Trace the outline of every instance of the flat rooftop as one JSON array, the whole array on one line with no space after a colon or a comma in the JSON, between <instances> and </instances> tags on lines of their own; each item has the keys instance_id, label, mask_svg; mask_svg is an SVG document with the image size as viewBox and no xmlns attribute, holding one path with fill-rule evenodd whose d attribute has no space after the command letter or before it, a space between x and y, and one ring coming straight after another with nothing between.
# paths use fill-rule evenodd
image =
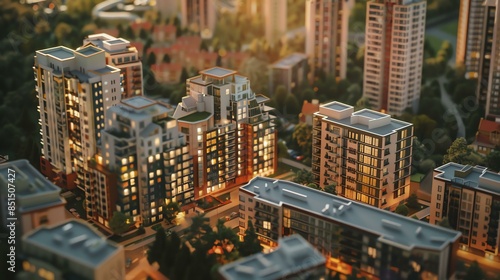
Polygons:
<instances>
[{"instance_id":1,"label":"flat rooftop","mask_svg":"<svg viewBox=\"0 0 500 280\"><path fill-rule=\"evenodd\" d=\"M441 173L435 176L436 178L473 189L480 190L493 194L500 195L500 174L488 171L486 167L478 166L463 165L457 163L451 162L434 169L436 171Z\"/></svg>"},{"instance_id":2,"label":"flat rooftop","mask_svg":"<svg viewBox=\"0 0 500 280\"><path fill-rule=\"evenodd\" d=\"M258 253L228 264L224 265L219 268L219 272L224 279L245 280L257 279L262 280L287 279L287 276L297 273L304 270L313 269L320 266L324 266L326 261L324 257L302 237L297 234L282 238L278 242L278 248L268 254Z\"/></svg>"},{"instance_id":3,"label":"flat rooftop","mask_svg":"<svg viewBox=\"0 0 500 280\"><path fill-rule=\"evenodd\" d=\"M123 103L131 107L138 109L145 107L150 106L157 103L157 102L148 98L141 96L137 96L129 98L128 98L121 101Z\"/></svg>"},{"instance_id":4,"label":"flat rooftop","mask_svg":"<svg viewBox=\"0 0 500 280\"><path fill-rule=\"evenodd\" d=\"M90 56L103 51L103 50L93 46L90 45L86 47L81 49L75 51L81 54L86 56Z\"/></svg>"},{"instance_id":5,"label":"flat rooftop","mask_svg":"<svg viewBox=\"0 0 500 280\"><path fill-rule=\"evenodd\" d=\"M90 267L97 267L120 250L121 246L109 241L84 221L72 219L51 227L43 226L28 234L23 237L24 246L34 248L40 248L46 251L60 256L66 259L69 259L77 263L82 263Z\"/></svg>"},{"instance_id":6,"label":"flat rooftop","mask_svg":"<svg viewBox=\"0 0 500 280\"><path fill-rule=\"evenodd\" d=\"M292 67L298 63L305 59L307 59L307 55L305 54L299 53L295 53L289 55L274 63L271 67L274 68L283 68L287 69Z\"/></svg>"},{"instance_id":7,"label":"flat rooftop","mask_svg":"<svg viewBox=\"0 0 500 280\"><path fill-rule=\"evenodd\" d=\"M129 42L123 39L119 38L117 39L111 40L107 40L106 42L111 45L121 44L125 43L129 43Z\"/></svg>"},{"instance_id":8,"label":"flat rooftop","mask_svg":"<svg viewBox=\"0 0 500 280\"><path fill-rule=\"evenodd\" d=\"M40 53L49 56L51 56L59 60L63 60L71 58L75 57L74 56L74 51L70 49L63 46L59 46L57 47L36 51Z\"/></svg>"},{"instance_id":9,"label":"flat rooftop","mask_svg":"<svg viewBox=\"0 0 500 280\"><path fill-rule=\"evenodd\" d=\"M247 184L241 187L240 190L256 194L256 199L267 201L279 205L294 207L339 224L344 224L379 236L378 241L409 250L416 248L422 248L434 250L441 250L445 247L459 238L461 233L456 231L440 227L374 207L307 187L289 181L260 177L256 177Z\"/></svg>"},{"instance_id":10,"label":"flat rooftop","mask_svg":"<svg viewBox=\"0 0 500 280\"><path fill-rule=\"evenodd\" d=\"M200 71L199 73L203 75L206 75L215 78L223 78L227 77L231 75L235 75L237 72L238 71L223 68L219 67L214 67L212 68Z\"/></svg>"},{"instance_id":11,"label":"flat rooftop","mask_svg":"<svg viewBox=\"0 0 500 280\"><path fill-rule=\"evenodd\" d=\"M59 196L60 188L56 186L48 180L26 160L16 160L0 164L0 183L2 196L7 195L8 184L11 184L15 186L16 194L16 198L18 205L18 210L22 213L59 205L66 203L65 199ZM9 177L8 174L15 174L15 177ZM9 169L14 170L9 173ZM13 179L12 182L8 179Z\"/></svg>"},{"instance_id":12,"label":"flat rooftop","mask_svg":"<svg viewBox=\"0 0 500 280\"><path fill-rule=\"evenodd\" d=\"M354 112L354 107L349 105L335 101L325 104L321 104L319 112L314 113L314 114L322 117L329 122L340 126L358 130L381 136L386 136L394 133L398 130L413 126L411 123L406 122L392 118L390 115L368 109L364 109Z\"/></svg>"}]
</instances>

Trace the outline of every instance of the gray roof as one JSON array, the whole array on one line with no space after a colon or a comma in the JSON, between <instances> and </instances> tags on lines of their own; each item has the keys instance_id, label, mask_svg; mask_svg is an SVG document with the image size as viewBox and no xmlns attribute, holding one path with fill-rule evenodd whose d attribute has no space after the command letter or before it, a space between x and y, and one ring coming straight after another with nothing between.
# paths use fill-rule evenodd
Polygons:
<instances>
[{"instance_id":1,"label":"gray roof","mask_svg":"<svg viewBox=\"0 0 500 280\"><path fill-rule=\"evenodd\" d=\"M463 165L451 162L434 169L441 174L439 174L434 177L436 178L451 182L470 188L484 191L493 194L500 195L500 174L488 171L486 167L478 166L473 167L469 165Z\"/></svg>"},{"instance_id":2,"label":"gray roof","mask_svg":"<svg viewBox=\"0 0 500 280\"><path fill-rule=\"evenodd\" d=\"M253 279L267 280L280 279L298 272L324 265L326 260L322 255L307 242L304 238L297 234L279 239L279 247L273 251L267 254L261 253L255 254L231 263L224 265L219 268L219 273L226 279L242 280Z\"/></svg>"},{"instance_id":3,"label":"gray roof","mask_svg":"<svg viewBox=\"0 0 500 280\"><path fill-rule=\"evenodd\" d=\"M49 56L51 56L59 60L63 60L71 58L75 57L74 56L74 52L70 49L63 46L57 46L59 47L55 47L47 49L36 51L39 53Z\"/></svg>"},{"instance_id":4,"label":"gray roof","mask_svg":"<svg viewBox=\"0 0 500 280\"><path fill-rule=\"evenodd\" d=\"M153 100L148 99L142 96L136 96L121 101L121 103L116 106L111 106L108 110L126 118L132 120L138 121L147 119L151 119L152 117L170 112L169 108Z\"/></svg>"},{"instance_id":5,"label":"gray roof","mask_svg":"<svg viewBox=\"0 0 500 280\"><path fill-rule=\"evenodd\" d=\"M228 76L233 75L237 73L237 71L223 68L219 67L214 67L212 68L200 71L199 73L203 75L206 75L217 78L223 78Z\"/></svg>"},{"instance_id":6,"label":"gray roof","mask_svg":"<svg viewBox=\"0 0 500 280\"><path fill-rule=\"evenodd\" d=\"M326 104L321 104L319 112L314 113L314 115L322 116L323 118L332 123L358 130L381 136L386 136L392 134L401 129L413 126L413 124L399 120L390 117L390 115L368 109L363 109L352 113L342 119L338 119L322 112L321 108L329 109L334 111L341 112L348 110L353 110L353 107L339 102L334 101ZM361 122L355 121L358 116L369 121L378 121L387 118L385 124L379 125L375 125L371 128L367 125Z\"/></svg>"},{"instance_id":7,"label":"gray roof","mask_svg":"<svg viewBox=\"0 0 500 280\"><path fill-rule=\"evenodd\" d=\"M23 236L23 244L27 247L35 247L78 263L82 263L89 267L97 267L122 248L121 246L109 241L86 222L74 219L70 219L60 224L51 227L43 226Z\"/></svg>"},{"instance_id":8,"label":"gray roof","mask_svg":"<svg viewBox=\"0 0 500 280\"><path fill-rule=\"evenodd\" d=\"M98 48L91 45L88 46L81 49L75 51L83 55L88 56L101 52L103 52L103 50Z\"/></svg>"},{"instance_id":9,"label":"gray roof","mask_svg":"<svg viewBox=\"0 0 500 280\"><path fill-rule=\"evenodd\" d=\"M109 65L107 65L104 67L99 69L93 70L92 71L97 73L100 74L106 74L115 72L119 72L121 70L117 68Z\"/></svg>"},{"instance_id":10,"label":"gray roof","mask_svg":"<svg viewBox=\"0 0 500 280\"><path fill-rule=\"evenodd\" d=\"M283 68L287 69L292 67L303 60L307 59L307 55L306 54L298 53L293 53L272 64L271 68Z\"/></svg>"},{"instance_id":11,"label":"gray roof","mask_svg":"<svg viewBox=\"0 0 500 280\"><path fill-rule=\"evenodd\" d=\"M256 194L256 199L260 199L280 205L285 204L320 216L337 223L348 225L379 236L378 241L409 250L415 247L436 250L440 250L460 237L460 232L443 228L384 210L344 198L287 181L261 177L256 177L247 184L239 188Z\"/></svg>"},{"instance_id":12,"label":"gray roof","mask_svg":"<svg viewBox=\"0 0 500 280\"><path fill-rule=\"evenodd\" d=\"M0 164L0 183L2 195L7 194L8 184L15 186L15 192L18 205L18 211L21 213L27 212L63 204L66 202L64 198L60 197L60 188L56 186L48 180L26 160L16 160ZM15 177L9 177L8 174L15 174ZM9 172L9 168L15 171L13 172Z\"/></svg>"}]
</instances>

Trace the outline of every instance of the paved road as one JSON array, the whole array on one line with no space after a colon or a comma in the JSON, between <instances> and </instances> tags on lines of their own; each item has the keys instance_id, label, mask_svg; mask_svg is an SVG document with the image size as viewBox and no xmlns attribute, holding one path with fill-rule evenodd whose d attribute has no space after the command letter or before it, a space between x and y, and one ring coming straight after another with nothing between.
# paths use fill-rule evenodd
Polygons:
<instances>
[{"instance_id":1,"label":"paved road","mask_svg":"<svg viewBox=\"0 0 500 280\"><path fill-rule=\"evenodd\" d=\"M451 99L448 93L444 87L444 83L446 80L444 76L440 76L438 79L439 85L440 83L441 95L441 102L446 110L446 113L450 113L453 114L456 120L458 128L457 134L457 138L461 137L465 137L465 127L462 119L456 107L456 105Z\"/></svg>"}]
</instances>

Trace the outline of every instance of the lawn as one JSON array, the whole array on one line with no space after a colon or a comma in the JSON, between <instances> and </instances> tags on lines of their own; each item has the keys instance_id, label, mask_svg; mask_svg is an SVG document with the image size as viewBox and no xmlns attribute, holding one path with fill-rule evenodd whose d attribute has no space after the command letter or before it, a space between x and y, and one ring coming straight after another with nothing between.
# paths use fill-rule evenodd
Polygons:
<instances>
[{"instance_id":1,"label":"lawn","mask_svg":"<svg viewBox=\"0 0 500 280\"><path fill-rule=\"evenodd\" d=\"M457 36L458 26L457 22L455 21L449 21L449 22L441 26L440 30L449 34L453 36Z\"/></svg>"},{"instance_id":2,"label":"lawn","mask_svg":"<svg viewBox=\"0 0 500 280\"><path fill-rule=\"evenodd\" d=\"M269 177L275 177L282 174L292 171L294 172L298 172L300 169L291 166L280 162L279 161L277 171L272 175Z\"/></svg>"}]
</instances>

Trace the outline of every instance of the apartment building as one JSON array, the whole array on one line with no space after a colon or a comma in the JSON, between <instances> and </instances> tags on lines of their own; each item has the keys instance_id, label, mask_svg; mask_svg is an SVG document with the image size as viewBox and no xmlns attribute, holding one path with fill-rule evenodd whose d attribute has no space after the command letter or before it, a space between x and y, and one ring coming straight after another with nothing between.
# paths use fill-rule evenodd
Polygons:
<instances>
[{"instance_id":1,"label":"apartment building","mask_svg":"<svg viewBox=\"0 0 500 280\"><path fill-rule=\"evenodd\" d=\"M263 244L274 247L281 236L299 234L325 256L328 268L350 276L354 268L367 278L380 279L436 279L454 279L455 275L456 252L459 244L460 232L440 227L376 208L287 181L261 177L256 177L240 188L240 234L243 235L249 220L253 222L259 238Z\"/></svg>"},{"instance_id":2,"label":"apartment building","mask_svg":"<svg viewBox=\"0 0 500 280\"><path fill-rule=\"evenodd\" d=\"M199 32L203 38L211 38L213 34L215 28L216 20L216 8L217 6L214 0L182 0L181 3L181 24L182 28L188 28L194 32Z\"/></svg>"},{"instance_id":3,"label":"apartment building","mask_svg":"<svg viewBox=\"0 0 500 280\"><path fill-rule=\"evenodd\" d=\"M301 85L307 78L308 73L309 69L307 61L307 55L299 53L295 53L281 59L269 66L269 92L272 96L275 92L277 87L281 85L285 86L287 92L291 93Z\"/></svg>"},{"instance_id":4,"label":"apartment building","mask_svg":"<svg viewBox=\"0 0 500 280\"><path fill-rule=\"evenodd\" d=\"M193 158L194 174L195 199L221 191L227 190L248 182L252 178L257 175L267 176L275 172L277 165L277 152L276 148L277 134L273 120L273 116L269 115L269 111L274 109L264 105L270 99L264 96L255 94L252 90L248 78L240 75L236 71L218 67L202 70L199 76L193 77L186 81L187 94L178 105L173 115L177 121L180 131L186 135L186 141L190 148L190 154Z\"/></svg>"},{"instance_id":5,"label":"apartment building","mask_svg":"<svg viewBox=\"0 0 500 280\"><path fill-rule=\"evenodd\" d=\"M325 258L302 237L298 234L289 236L278 239L278 247L270 253L258 253L224 265L218 269L220 279L227 280L249 280L253 279L268 280L291 279L320 279L325 276Z\"/></svg>"},{"instance_id":6,"label":"apartment building","mask_svg":"<svg viewBox=\"0 0 500 280\"><path fill-rule=\"evenodd\" d=\"M193 170L192 159L189 153L189 148L184 135L178 132L177 121L169 116L170 108L160 103L141 96L137 96L129 99L122 100L120 104L107 110L106 115L107 127L102 133L101 153L96 156L93 166L93 185L91 215L93 219L107 227L114 211L122 212L131 218L130 223L149 225L163 220L163 207L170 202L177 202L184 209L195 208L192 204L194 197Z\"/></svg>"},{"instance_id":7,"label":"apartment building","mask_svg":"<svg viewBox=\"0 0 500 280\"><path fill-rule=\"evenodd\" d=\"M309 64L311 66L310 81L322 71L326 75L330 75L334 77L338 80L345 79L347 66L347 49L348 33L349 17L352 1L338 0L307 0L305 4L306 6L306 18L305 22L306 32L306 44L305 49L310 61Z\"/></svg>"},{"instance_id":8,"label":"apartment building","mask_svg":"<svg viewBox=\"0 0 500 280\"><path fill-rule=\"evenodd\" d=\"M422 0L373 0L367 3L367 10L365 44L364 78L363 87L363 96L367 98L372 108L394 115L401 115L406 108L411 108L415 111L418 107L420 97L424 42L426 7L426 1Z\"/></svg>"},{"instance_id":9,"label":"apartment building","mask_svg":"<svg viewBox=\"0 0 500 280\"><path fill-rule=\"evenodd\" d=\"M456 65L465 65L465 77L468 79L477 79L479 71L481 43L483 34L484 14L485 10L483 4L485 0L461 0L460 5L458 26L456 52Z\"/></svg>"},{"instance_id":10,"label":"apartment building","mask_svg":"<svg viewBox=\"0 0 500 280\"><path fill-rule=\"evenodd\" d=\"M485 257L492 259L499 256L500 236L499 220L500 218L500 174L489 171L484 167L476 166L463 165L455 163L448 163L435 169L433 174L431 208L430 213L430 223L435 224L441 221L442 219L447 218L451 227L461 232L462 236L460 239L460 248L464 250L470 250L483 253Z\"/></svg>"},{"instance_id":11,"label":"apartment building","mask_svg":"<svg viewBox=\"0 0 500 280\"><path fill-rule=\"evenodd\" d=\"M104 117L104 111L119 102L121 98L121 86L120 69L107 64L105 51L92 45L88 45L75 51L62 46L36 51L34 66L35 87L39 104L37 108L40 114L39 120L41 139L41 173L62 188L73 189L75 186L90 194L90 182L88 172L88 160L95 155L101 135L101 130L105 128Z\"/></svg>"},{"instance_id":12,"label":"apartment building","mask_svg":"<svg viewBox=\"0 0 500 280\"><path fill-rule=\"evenodd\" d=\"M52 279L56 280L69 279L121 280L125 278L125 254L123 246L107 240L104 236L87 223L80 220L70 219L52 226L44 226L24 236L22 246L25 257L22 262L22 268L15 277L19 279Z\"/></svg>"},{"instance_id":13,"label":"apartment building","mask_svg":"<svg viewBox=\"0 0 500 280\"><path fill-rule=\"evenodd\" d=\"M287 0L264 0L263 9L264 9L263 13L265 24L265 37L268 43L272 46L282 39L282 37L286 35L287 29ZM255 16L263 16L258 14Z\"/></svg>"},{"instance_id":14,"label":"apartment building","mask_svg":"<svg viewBox=\"0 0 500 280\"><path fill-rule=\"evenodd\" d=\"M498 21L500 20L500 4L498 0L488 0L484 2L484 14L481 45L478 86L477 93L479 104L485 108L485 114L486 118L494 120L500 117L500 33L500 29Z\"/></svg>"},{"instance_id":15,"label":"apartment building","mask_svg":"<svg viewBox=\"0 0 500 280\"><path fill-rule=\"evenodd\" d=\"M9 225L8 218L16 218L21 227L16 228L19 237L24 234L44 224L49 225L57 223L65 218L65 210L64 206L66 202L64 198L60 197L60 188L56 186L49 181L26 160L16 160L0 164L0 183L2 187L0 190L0 199L4 207L1 209L3 225ZM12 217L8 211L7 207L12 205L12 194L15 194L15 217Z\"/></svg>"},{"instance_id":16,"label":"apartment building","mask_svg":"<svg viewBox=\"0 0 500 280\"><path fill-rule=\"evenodd\" d=\"M83 47L91 44L104 50L106 54L106 64L113 66L120 69L121 92L122 98L126 98L139 95L143 95L143 77L142 64L139 51L128 41L122 38L116 38L107 34L102 33L90 35L83 40Z\"/></svg>"},{"instance_id":17,"label":"apartment building","mask_svg":"<svg viewBox=\"0 0 500 280\"><path fill-rule=\"evenodd\" d=\"M392 210L409 197L412 153L413 124L394 119L389 115L366 109L354 112L354 107L338 102L333 102L320 105L319 112L314 114L313 123L313 140L312 171L316 184L321 187L329 185L336 185L337 194L341 196L377 207Z\"/></svg>"}]
</instances>

